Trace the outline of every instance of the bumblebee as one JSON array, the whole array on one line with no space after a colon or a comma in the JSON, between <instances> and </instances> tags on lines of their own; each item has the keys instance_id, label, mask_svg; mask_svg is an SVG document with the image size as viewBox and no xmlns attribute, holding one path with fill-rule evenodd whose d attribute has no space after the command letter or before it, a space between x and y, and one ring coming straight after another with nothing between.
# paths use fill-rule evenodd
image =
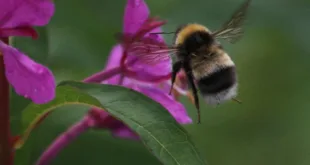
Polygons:
<instances>
[{"instance_id":1,"label":"bumblebee","mask_svg":"<svg viewBox=\"0 0 310 165\"><path fill-rule=\"evenodd\" d=\"M251 0L246 0L232 15L230 19L218 30L211 32L206 26L195 23L190 23L179 27L174 33L174 45L168 48L158 48L158 51L152 47L152 51L139 56L150 61L157 61L154 59L161 59L165 58L162 54L165 49L171 54L172 53L176 55L177 60L173 63L171 81L172 82L171 89L172 89L175 82L177 73L182 69L185 71L188 83L193 93L195 105L198 111L198 123L200 123L200 111L198 93L200 93L207 104L216 105L228 100L236 100L238 83L237 80L236 68L234 63L217 39L224 39L231 43L234 43L240 39L244 32L241 26L243 25L247 12L247 10ZM160 33L164 35L168 33Z\"/></svg>"}]
</instances>

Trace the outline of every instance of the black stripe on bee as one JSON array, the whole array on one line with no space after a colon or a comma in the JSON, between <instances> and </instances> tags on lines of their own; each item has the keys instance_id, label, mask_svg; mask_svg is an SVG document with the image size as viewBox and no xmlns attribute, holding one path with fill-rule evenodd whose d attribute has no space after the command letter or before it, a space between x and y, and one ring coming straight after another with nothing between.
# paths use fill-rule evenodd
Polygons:
<instances>
[{"instance_id":1,"label":"black stripe on bee","mask_svg":"<svg viewBox=\"0 0 310 165\"><path fill-rule=\"evenodd\" d=\"M236 83L236 70L234 66L230 66L222 69L216 72L212 73L205 77L203 77L199 80L198 81L198 85L199 89L202 94L215 94L230 88Z\"/></svg>"}]
</instances>

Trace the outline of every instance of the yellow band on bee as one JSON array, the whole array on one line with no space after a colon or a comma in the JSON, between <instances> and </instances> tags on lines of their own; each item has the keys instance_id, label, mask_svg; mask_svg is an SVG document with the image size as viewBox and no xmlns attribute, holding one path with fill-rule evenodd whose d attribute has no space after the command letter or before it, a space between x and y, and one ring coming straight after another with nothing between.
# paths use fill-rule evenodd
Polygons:
<instances>
[{"instance_id":1,"label":"yellow band on bee","mask_svg":"<svg viewBox=\"0 0 310 165\"><path fill-rule=\"evenodd\" d=\"M198 24L192 23L194 24L189 24L182 28L179 32L175 41L176 46L177 45L182 44L187 37L193 33L199 31L205 31L209 32L208 28L205 27L205 26Z\"/></svg>"}]
</instances>

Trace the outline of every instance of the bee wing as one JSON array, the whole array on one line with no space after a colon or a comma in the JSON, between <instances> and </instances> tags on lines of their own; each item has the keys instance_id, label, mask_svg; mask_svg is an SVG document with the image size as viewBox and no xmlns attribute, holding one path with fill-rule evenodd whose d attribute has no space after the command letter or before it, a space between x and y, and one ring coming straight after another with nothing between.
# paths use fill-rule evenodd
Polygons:
<instances>
[{"instance_id":1,"label":"bee wing","mask_svg":"<svg viewBox=\"0 0 310 165\"><path fill-rule=\"evenodd\" d=\"M221 29L214 32L211 34L216 38L221 38L226 40L231 43L234 43L239 40L242 36L244 32L244 31L242 28L242 26L246 17L248 7L251 1L252 0L246 0L233 14L231 18L223 25Z\"/></svg>"},{"instance_id":2,"label":"bee wing","mask_svg":"<svg viewBox=\"0 0 310 165\"><path fill-rule=\"evenodd\" d=\"M159 63L159 62L169 60L170 58L169 54L173 54L177 52L177 51L176 47L166 45L165 43L157 40L149 36L147 37L135 37L134 35L130 34L122 34L118 33L117 36L118 40L123 44L127 52L137 57L142 61L147 64L153 65Z\"/></svg>"}]
</instances>

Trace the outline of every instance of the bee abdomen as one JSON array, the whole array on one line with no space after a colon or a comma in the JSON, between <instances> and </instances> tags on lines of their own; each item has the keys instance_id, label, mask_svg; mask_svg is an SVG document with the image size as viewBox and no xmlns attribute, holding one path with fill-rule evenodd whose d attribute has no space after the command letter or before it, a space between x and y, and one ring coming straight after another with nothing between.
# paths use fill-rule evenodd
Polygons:
<instances>
[{"instance_id":1,"label":"bee abdomen","mask_svg":"<svg viewBox=\"0 0 310 165\"><path fill-rule=\"evenodd\" d=\"M205 100L208 104L218 104L224 101L231 99L236 96L237 92L237 84L236 71L234 66L230 66L221 69L216 72L212 73L207 76L203 77L199 80L198 81L198 86L201 93Z\"/></svg>"},{"instance_id":2,"label":"bee abdomen","mask_svg":"<svg viewBox=\"0 0 310 165\"><path fill-rule=\"evenodd\" d=\"M232 86L236 81L236 76L235 67L233 66L231 67L227 67L219 70L219 71L212 73L205 77L203 77L198 81L198 85L200 89L201 92L204 93L212 94L220 92Z\"/></svg>"}]
</instances>

